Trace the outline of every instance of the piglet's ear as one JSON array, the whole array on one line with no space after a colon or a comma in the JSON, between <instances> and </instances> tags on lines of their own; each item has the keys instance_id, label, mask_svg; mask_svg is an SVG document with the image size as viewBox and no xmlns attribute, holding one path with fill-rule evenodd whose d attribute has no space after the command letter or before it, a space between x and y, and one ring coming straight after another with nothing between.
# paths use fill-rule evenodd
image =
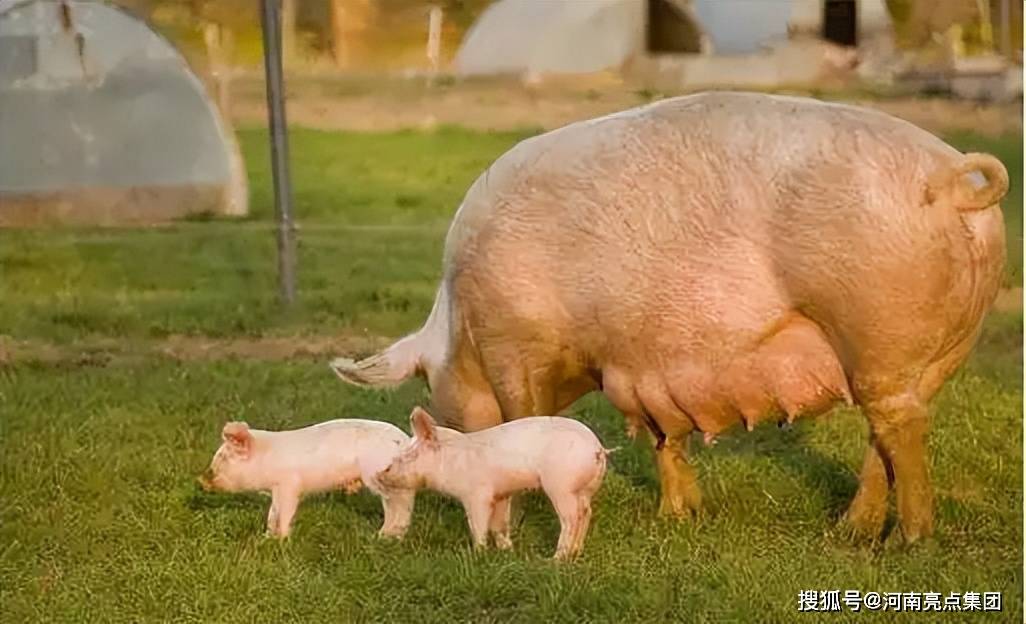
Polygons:
<instances>
[{"instance_id":1,"label":"piglet's ear","mask_svg":"<svg viewBox=\"0 0 1026 624\"><path fill-rule=\"evenodd\" d=\"M419 406L414 408L410 416L411 428L416 438L430 442L436 441L436 424L434 420L428 412Z\"/></svg>"},{"instance_id":2,"label":"piglet's ear","mask_svg":"<svg viewBox=\"0 0 1026 624\"><path fill-rule=\"evenodd\" d=\"M247 423L243 422L229 422L225 424L222 433L223 441L229 444L236 450L244 453L248 453L252 444L252 434Z\"/></svg>"}]
</instances>

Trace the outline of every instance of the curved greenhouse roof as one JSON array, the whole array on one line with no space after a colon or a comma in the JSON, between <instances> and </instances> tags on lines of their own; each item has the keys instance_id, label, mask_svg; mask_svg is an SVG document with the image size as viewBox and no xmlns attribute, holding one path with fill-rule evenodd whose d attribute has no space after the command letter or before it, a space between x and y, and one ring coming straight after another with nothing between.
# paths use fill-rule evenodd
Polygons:
<instances>
[{"instance_id":1,"label":"curved greenhouse roof","mask_svg":"<svg viewBox=\"0 0 1026 624\"><path fill-rule=\"evenodd\" d=\"M246 214L247 192L244 170L235 140L203 86L171 44L141 20L106 3L86 1L0 0L0 226L63 222L107 224L164 221L193 213Z\"/></svg>"}]
</instances>

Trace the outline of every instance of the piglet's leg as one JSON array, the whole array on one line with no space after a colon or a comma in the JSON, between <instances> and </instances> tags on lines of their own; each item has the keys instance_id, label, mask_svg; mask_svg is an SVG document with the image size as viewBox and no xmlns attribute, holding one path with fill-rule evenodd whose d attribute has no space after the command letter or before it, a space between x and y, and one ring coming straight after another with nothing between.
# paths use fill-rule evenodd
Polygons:
<instances>
[{"instance_id":1,"label":"piglet's leg","mask_svg":"<svg viewBox=\"0 0 1026 624\"><path fill-rule=\"evenodd\" d=\"M490 494L487 496L480 496L464 502L464 507L467 514L469 526L475 548L487 547L487 538L489 523L492 515L493 507L493 500Z\"/></svg>"},{"instance_id":2,"label":"piglet's leg","mask_svg":"<svg viewBox=\"0 0 1026 624\"><path fill-rule=\"evenodd\" d=\"M299 501L299 493L298 488L291 486L281 486L272 490L272 508L276 509L277 520L275 530L271 532L279 537L285 538L289 536L291 530L291 526Z\"/></svg>"},{"instance_id":3,"label":"piglet's leg","mask_svg":"<svg viewBox=\"0 0 1026 624\"><path fill-rule=\"evenodd\" d=\"M276 502L276 499L272 498L272 501L268 511L266 530L265 537L272 537L277 535L278 517L278 510Z\"/></svg>"},{"instance_id":4,"label":"piglet's leg","mask_svg":"<svg viewBox=\"0 0 1026 624\"><path fill-rule=\"evenodd\" d=\"M579 506L577 494L568 492L548 494L559 518L561 527L560 534L554 558L558 560L566 560L573 557L573 543L579 520Z\"/></svg>"},{"instance_id":5,"label":"piglet's leg","mask_svg":"<svg viewBox=\"0 0 1026 624\"><path fill-rule=\"evenodd\" d=\"M592 514L590 495L585 495L581 494L578 499L578 517L577 522L569 549L571 558L575 557L581 552L589 527Z\"/></svg>"},{"instance_id":6,"label":"piglet's leg","mask_svg":"<svg viewBox=\"0 0 1026 624\"><path fill-rule=\"evenodd\" d=\"M510 514L511 500L509 496L495 501L489 524L490 531L491 531L497 548L503 550L511 549L513 545L510 536Z\"/></svg>"}]
</instances>

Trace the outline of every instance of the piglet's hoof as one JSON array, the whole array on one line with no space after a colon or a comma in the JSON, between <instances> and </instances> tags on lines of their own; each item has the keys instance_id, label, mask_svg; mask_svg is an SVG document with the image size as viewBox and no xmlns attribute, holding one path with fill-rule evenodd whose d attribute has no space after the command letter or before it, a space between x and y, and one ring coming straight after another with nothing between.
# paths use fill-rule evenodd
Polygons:
<instances>
[{"instance_id":1,"label":"piglet's hoof","mask_svg":"<svg viewBox=\"0 0 1026 624\"><path fill-rule=\"evenodd\" d=\"M358 492L362 489L363 485L362 480L358 478L347 482L342 484L342 488L346 494L352 495Z\"/></svg>"},{"instance_id":2,"label":"piglet's hoof","mask_svg":"<svg viewBox=\"0 0 1026 624\"><path fill-rule=\"evenodd\" d=\"M499 550L511 550L513 547L513 543L511 539L507 536L499 536L498 534L495 538L495 547Z\"/></svg>"}]
</instances>

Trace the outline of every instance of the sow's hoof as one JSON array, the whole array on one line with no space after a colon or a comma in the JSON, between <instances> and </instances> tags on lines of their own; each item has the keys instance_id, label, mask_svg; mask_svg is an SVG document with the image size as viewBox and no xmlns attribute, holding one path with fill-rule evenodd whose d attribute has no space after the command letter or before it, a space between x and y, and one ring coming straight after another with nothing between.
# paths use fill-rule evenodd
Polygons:
<instances>
[{"instance_id":1,"label":"sow's hoof","mask_svg":"<svg viewBox=\"0 0 1026 624\"><path fill-rule=\"evenodd\" d=\"M886 498L886 491L883 499L877 500L873 497L861 497L857 496L838 523L836 532L841 538L856 544L871 544L880 542L883 532L887 513Z\"/></svg>"},{"instance_id":2,"label":"sow's hoof","mask_svg":"<svg viewBox=\"0 0 1026 624\"><path fill-rule=\"evenodd\" d=\"M881 549L886 552L904 552L913 548L930 550L936 546L936 542L930 533L921 533L915 534L911 537L905 535L899 525L895 527L884 536L883 521L878 523L873 520L867 523L863 519L853 515L850 509L836 526L834 533L837 537L854 545Z\"/></svg>"},{"instance_id":3,"label":"sow's hoof","mask_svg":"<svg viewBox=\"0 0 1026 624\"><path fill-rule=\"evenodd\" d=\"M701 505L699 501L691 500L684 496L669 496L663 495L660 499L658 514L663 517L681 519L690 519L698 516L701 510Z\"/></svg>"},{"instance_id":4,"label":"sow's hoof","mask_svg":"<svg viewBox=\"0 0 1026 624\"><path fill-rule=\"evenodd\" d=\"M931 553L939 551L939 544L933 536L918 537L913 540L910 540L901 534L900 530L894 529L886 538L882 543L882 550L886 553L895 553L893 554L905 553L913 550L919 553Z\"/></svg>"},{"instance_id":5,"label":"sow's hoof","mask_svg":"<svg viewBox=\"0 0 1026 624\"><path fill-rule=\"evenodd\" d=\"M839 520L833 532L838 539L845 541L857 546L875 546L880 544L883 529L882 522L878 524L874 522L868 525L863 522L853 518L849 512Z\"/></svg>"}]
</instances>

